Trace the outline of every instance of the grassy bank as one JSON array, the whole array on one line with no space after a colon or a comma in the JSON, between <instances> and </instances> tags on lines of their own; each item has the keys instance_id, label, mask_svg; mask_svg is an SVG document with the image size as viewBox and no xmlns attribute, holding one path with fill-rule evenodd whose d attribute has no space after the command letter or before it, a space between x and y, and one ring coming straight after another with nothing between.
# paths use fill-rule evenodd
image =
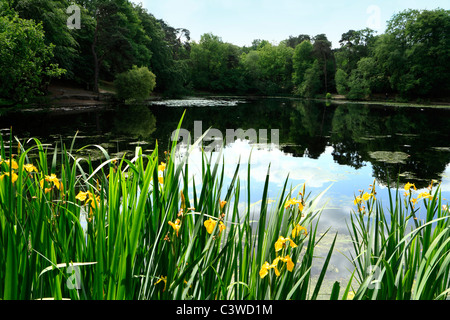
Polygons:
<instances>
[{"instance_id":1,"label":"grassy bank","mask_svg":"<svg viewBox=\"0 0 450 320\"><path fill-rule=\"evenodd\" d=\"M287 178L274 203L267 198L270 182L270 167L268 168L259 208L255 211L252 203L246 203L245 210L239 207L240 200L251 188L249 179L242 185L238 175L239 163L231 181L225 181L223 162L212 163L207 153L203 155L201 181L195 181L186 160L177 156L175 143L167 152L159 151L159 147L146 156L139 147L131 157L112 159L99 145L85 148L99 148L104 154L105 160L97 167L88 159L79 158L71 146L57 146L52 150L37 140L19 141L10 137L1 141L0 218L0 298L25 300L46 298L133 300L144 299L247 300L313 300L318 298L336 242L335 234L325 255L317 258L315 249L325 236L317 232L322 208L318 207L320 196L311 198L304 186L299 190L289 190ZM403 196L401 188L392 192L391 204L385 209L376 198L375 186L355 199L355 211L348 223L355 250L352 259L355 269L348 283L334 283L329 299L445 299L449 293L450 227L448 208L443 205L438 186L420 196L410 187ZM318 260L321 267L312 282L312 263ZM418 216L419 206L426 206L425 220ZM249 178L253 170L249 163L246 168Z\"/></svg>"}]
</instances>

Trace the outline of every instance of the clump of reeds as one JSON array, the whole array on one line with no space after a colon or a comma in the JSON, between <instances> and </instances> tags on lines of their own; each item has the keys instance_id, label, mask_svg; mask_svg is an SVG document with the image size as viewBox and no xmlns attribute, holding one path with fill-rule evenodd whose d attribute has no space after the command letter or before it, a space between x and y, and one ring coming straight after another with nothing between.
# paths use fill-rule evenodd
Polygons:
<instances>
[{"instance_id":1,"label":"clump of reeds","mask_svg":"<svg viewBox=\"0 0 450 320\"><path fill-rule=\"evenodd\" d=\"M349 228L353 241L355 253L354 261L355 267L355 274L360 285L355 289L354 299L395 300L421 300L446 299L450 294L450 216L448 206L444 204L439 185L432 181L427 190L419 192L414 184L408 183L401 188L398 184L395 190L389 189L389 203L386 209L376 198L375 183L371 185L369 192L363 193L356 197L355 202L357 210L351 217Z\"/></svg>"},{"instance_id":2,"label":"clump of reeds","mask_svg":"<svg viewBox=\"0 0 450 320\"><path fill-rule=\"evenodd\" d=\"M315 247L320 240L316 238L318 221L321 210L316 207L317 201L308 199L304 189L295 194L288 186L287 178L278 200L269 204L268 194L270 173L268 169L259 211L252 213L250 201L244 210L239 208L241 193L238 163L233 179L224 185L224 163L214 162L204 153L200 189L190 177L188 162L177 160L175 141L169 151L160 155L157 145L151 154L145 156L139 147L132 156L114 160L99 146L85 146L99 148L104 154L105 160L95 167L90 160L78 157L73 145L68 149L62 144L58 147L50 148L36 139L21 142L10 137L8 142L1 140L0 191L0 299L198 299L317 299L334 244L330 249L316 285L311 287L311 269ZM250 179L247 179L247 195L250 200ZM251 165L247 164L248 175L251 176Z\"/></svg>"}]
</instances>

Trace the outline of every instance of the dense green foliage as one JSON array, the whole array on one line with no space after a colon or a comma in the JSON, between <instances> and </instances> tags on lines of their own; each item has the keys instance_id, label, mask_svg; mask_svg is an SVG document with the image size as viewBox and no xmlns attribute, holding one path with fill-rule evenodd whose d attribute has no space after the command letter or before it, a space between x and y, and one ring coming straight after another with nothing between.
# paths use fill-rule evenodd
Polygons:
<instances>
[{"instance_id":1,"label":"dense green foliage","mask_svg":"<svg viewBox=\"0 0 450 320\"><path fill-rule=\"evenodd\" d=\"M62 74L64 71L51 62L53 55L53 46L45 44L42 26L31 20L25 20L15 16L8 16L0 17L0 77L1 81L0 90L0 98L9 99L16 102L26 102L28 99L40 94L51 77L56 77Z\"/></svg>"},{"instance_id":2,"label":"dense green foliage","mask_svg":"<svg viewBox=\"0 0 450 320\"><path fill-rule=\"evenodd\" d=\"M327 92L343 94L352 99L363 99L379 95L396 96L401 99L430 99L447 98L450 90L450 73L448 61L450 57L450 11L441 9L429 10L407 10L396 14L388 21L385 33L377 35L375 31L367 28L362 30L350 30L342 35L339 48L334 48L325 34L291 36L277 44L259 39L254 40L250 47L241 47L223 41L219 36L209 33L204 34L198 42L191 41L189 29L171 27L165 22L156 18L140 5L135 4L128 0L110 0L78 1L80 20L80 29L67 28L67 20L71 13L66 11L71 3L67 0L0 0L1 15L12 21L17 14L24 21L34 21L38 29L44 31L43 45L47 48L44 53L46 63L65 70L63 79L73 81L97 92L100 80L113 81L117 75L131 69L133 65L146 67L156 75L156 92L172 96L186 94L193 90L228 93L273 95L278 94L295 94L307 97L325 96ZM5 95L7 99L19 101L22 93L14 92L14 88ZM28 24L17 24L18 28L13 40L18 44L20 35ZM3 46L5 58L15 52L7 46ZM2 83L9 83L4 72L1 79ZM58 72L48 77L60 76Z\"/></svg>"},{"instance_id":3,"label":"dense green foliage","mask_svg":"<svg viewBox=\"0 0 450 320\"><path fill-rule=\"evenodd\" d=\"M156 77L147 67L143 67L139 68L137 66L133 66L133 68L128 71L118 74L114 82L117 91L117 95L119 99L127 100L131 99L136 100L144 100L149 98L156 84Z\"/></svg>"}]
</instances>

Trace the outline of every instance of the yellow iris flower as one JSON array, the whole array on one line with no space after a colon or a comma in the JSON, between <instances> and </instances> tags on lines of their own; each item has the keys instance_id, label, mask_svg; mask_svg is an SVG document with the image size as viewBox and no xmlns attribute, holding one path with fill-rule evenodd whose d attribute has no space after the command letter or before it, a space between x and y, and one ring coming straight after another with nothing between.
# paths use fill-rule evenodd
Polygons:
<instances>
[{"instance_id":1,"label":"yellow iris flower","mask_svg":"<svg viewBox=\"0 0 450 320\"><path fill-rule=\"evenodd\" d=\"M163 173L164 169L165 171L166 165L164 162L160 162L162 163L158 166L158 180L160 184L163 184L164 180Z\"/></svg>"},{"instance_id":2,"label":"yellow iris flower","mask_svg":"<svg viewBox=\"0 0 450 320\"><path fill-rule=\"evenodd\" d=\"M54 174L49 175L45 175L45 178L40 181L40 185L42 189L44 186L44 180L48 182L54 183L53 184L59 191L60 189L60 183L56 175Z\"/></svg>"},{"instance_id":3,"label":"yellow iris flower","mask_svg":"<svg viewBox=\"0 0 450 320\"><path fill-rule=\"evenodd\" d=\"M18 169L19 167L17 163L13 158L11 162L10 162L9 158L8 160L4 160L0 161L0 166L3 162L5 163L9 166L7 167L11 167L11 169Z\"/></svg>"},{"instance_id":4,"label":"yellow iris flower","mask_svg":"<svg viewBox=\"0 0 450 320\"><path fill-rule=\"evenodd\" d=\"M292 237L293 239L297 236L303 231L304 231L305 235L309 234L307 233L307 229L305 227L301 226L298 224L297 224L292 231Z\"/></svg>"},{"instance_id":5,"label":"yellow iris flower","mask_svg":"<svg viewBox=\"0 0 450 320\"><path fill-rule=\"evenodd\" d=\"M160 162L162 163L158 166L158 171L164 171L166 167L166 164L164 162Z\"/></svg>"},{"instance_id":6,"label":"yellow iris flower","mask_svg":"<svg viewBox=\"0 0 450 320\"><path fill-rule=\"evenodd\" d=\"M272 264L270 264L266 261L262 266L259 272L260 278L262 279L266 276L268 275L270 269L274 269L274 271L277 277L281 274L278 268L278 262L281 261L286 263L286 267L289 272L292 272L295 265L289 255L284 256L286 257L278 257L273 260Z\"/></svg>"},{"instance_id":7,"label":"yellow iris flower","mask_svg":"<svg viewBox=\"0 0 450 320\"><path fill-rule=\"evenodd\" d=\"M16 182L18 178L18 175L14 172L12 172L11 177L11 179L12 183ZM7 172L5 173L0 176L0 180L3 180L4 176L10 176L10 174L11 173Z\"/></svg>"},{"instance_id":8,"label":"yellow iris flower","mask_svg":"<svg viewBox=\"0 0 450 320\"><path fill-rule=\"evenodd\" d=\"M414 184L407 182L409 183L406 183L404 187L405 191L406 191L410 190L411 186L414 190L417 190Z\"/></svg>"},{"instance_id":9,"label":"yellow iris flower","mask_svg":"<svg viewBox=\"0 0 450 320\"><path fill-rule=\"evenodd\" d=\"M180 219L176 219L175 223L174 223L170 221L168 223L176 232L177 237L178 237L178 233L181 226L181 221Z\"/></svg>"},{"instance_id":10,"label":"yellow iris flower","mask_svg":"<svg viewBox=\"0 0 450 320\"><path fill-rule=\"evenodd\" d=\"M34 165L30 164L24 164L23 167L26 171L30 173L34 171L37 172L38 172L37 168Z\"/></svg>"},{"instance_id":11,"label":"yellow iris flower","mask_svg":"<svg viewBox=\"0 0 450 320\"><path fill-rule=\"evenodd\" d=\"M277 252L281 250L285 245L286 242L289 241L289 245L293 248L297 247L297 246L289 237L285 238L281 236L280 236L276 242L275 245L275 251Z\"/></svg>"},{"instance_id":12,"label":"yellow iris flower","mask_svg":"<svg viewBox=\"0 0 450 320\"><path fill-rule=\"evenodd\" d=\"M87 203L91 202L91 207L95 207L94 202L94 201L99 205L100 200L100 196L96 195L98 196L93 195L90 191L85 191L87 192L80 191L75 198L76 199L82 201L86 201L85 204L89 204Z\"/></svg>"},{"instance_id":13,"label":"yellow iris flower","mask_svg":"<svg viewBox=\"0 0 450 320\"><path fill-rule=\"evenodd\" d=\"M373 193L370 193L370 194L366 192L363 196L364 197L362 197L364 201L368 201L372 196L375 200L375 197Z\"/></svg>"},{"instance_id":14,"label":"yellow iris flower","mask_svg":"<svg viewBox=\"0 0 450 320\"><path fill-rule=\"evenodd\" d=\"M418 195L417 199L424 198L432 199L433 197L432 195L427 192L422 192Z\"/></svg>"},{"instance_id":15,"label":"yellow iris flower","mask_svg":"<svg viewBox=\"0 0 450 320\"><path fill-rule=\"evenodd\" d=\"M204 222L204 225L208 233L211 234L213 231L216 225L217 221L210 218ZM222 221L220 221L219 224L219 235L225 228L226 230L226 226L224 225Z\"/></svg>"},{"instance_id":16,"label":"yellow iris flower","mask_svg":"<svg viewBox=\"0 0 450 320\"><path fill-rule=\"evenodd\" d=\"M302 211L303 209L303 205L302 200L298 200L294 198L292 198L288 200L285 204L285 209L288 209L289 207L295 205L293 206L297 205L299 206L299 210Z\"/></svg>"},{"instance_id":17,"label":"yellow iris flower","mask_svg":"<svg viewBox=\"0 0 450 320\"><path fill-rule=\"evenodd\" d=\"M90 193L89 191L85 192L80 191L76 197L75 197L76 199L81 201L85 201L88 196Z\"/></svg>"}]
</instances>

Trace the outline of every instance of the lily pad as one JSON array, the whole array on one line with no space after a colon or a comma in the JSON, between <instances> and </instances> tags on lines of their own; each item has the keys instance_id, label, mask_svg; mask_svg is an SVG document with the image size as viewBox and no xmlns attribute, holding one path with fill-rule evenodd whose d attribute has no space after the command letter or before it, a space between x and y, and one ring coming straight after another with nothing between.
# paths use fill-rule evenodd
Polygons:
<instances>
[{"instance_id":1,"label":"lily pad","mask_svg":"<svg viewBox=\"0 0 450 320\"><path fill-rule=\"evenodd\" d=\"M405 163L406 159L410 156L408 154L403 152L397 151L393 152L389 151L376 151L374 152L369 152L369 156L373 159L377 161L394 164L397 163Z\"/></svg>"}]
</instances>

